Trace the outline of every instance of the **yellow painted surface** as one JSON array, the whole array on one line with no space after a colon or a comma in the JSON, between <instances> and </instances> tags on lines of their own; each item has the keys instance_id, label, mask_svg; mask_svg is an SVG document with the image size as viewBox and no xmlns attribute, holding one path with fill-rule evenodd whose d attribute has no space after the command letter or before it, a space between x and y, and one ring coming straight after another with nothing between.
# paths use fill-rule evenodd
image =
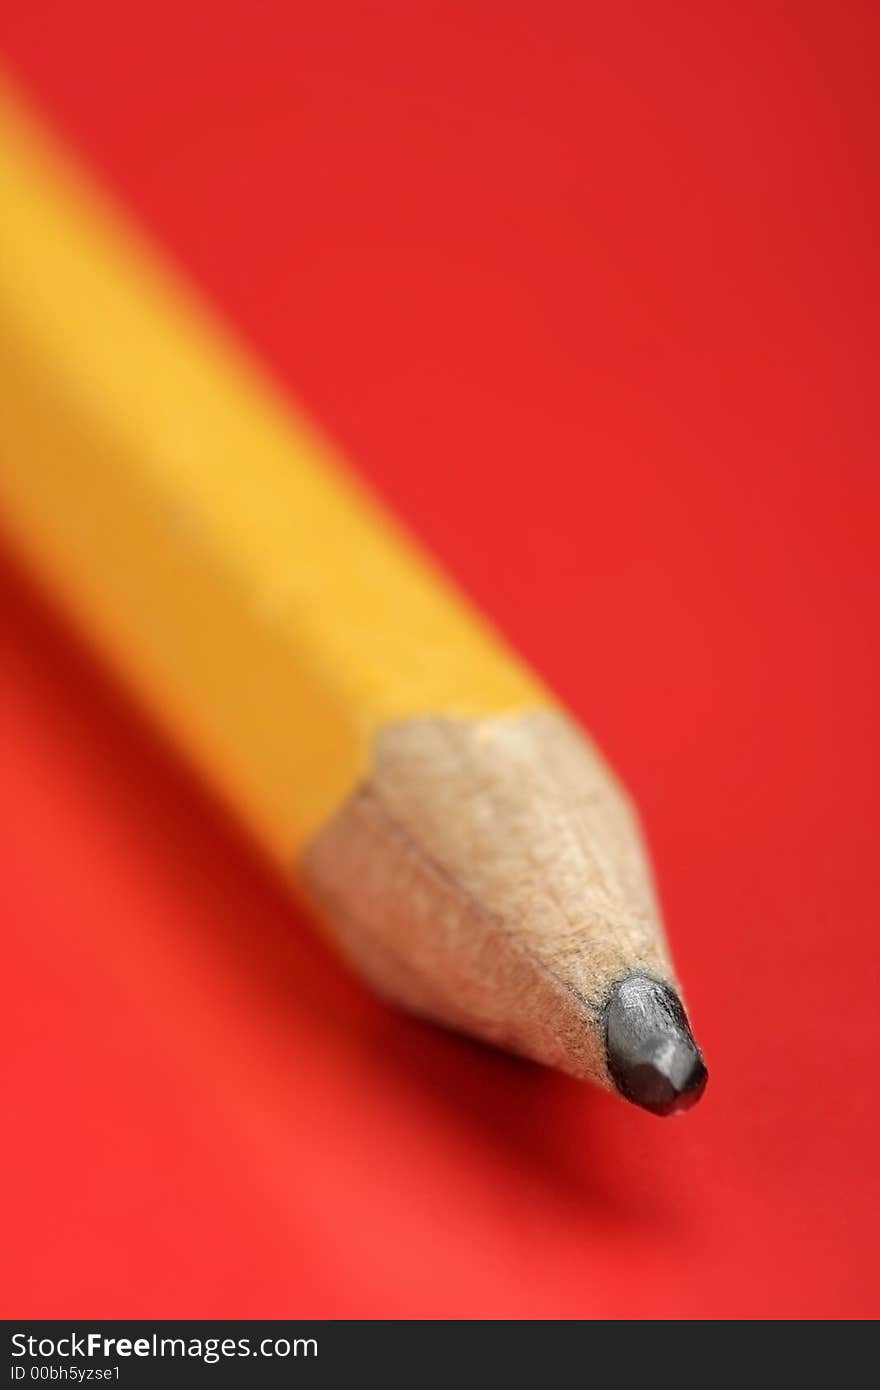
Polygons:
<instances>
[{"instance_id":1,"label":"yellow painted surface","mask_svg":"<svg viewBox=\"0 0 880 1390\"><path fill-rule=\"evenodd\" d=\"M384 722L433 713L491 714L546 703L546 693L334 458L326 442L271 386L209 313L45 140L9 93L0 86L0 525L89 635L275 856L285 861L337 807L366 767L373 734Z\"/></svg>"}]
</instances>

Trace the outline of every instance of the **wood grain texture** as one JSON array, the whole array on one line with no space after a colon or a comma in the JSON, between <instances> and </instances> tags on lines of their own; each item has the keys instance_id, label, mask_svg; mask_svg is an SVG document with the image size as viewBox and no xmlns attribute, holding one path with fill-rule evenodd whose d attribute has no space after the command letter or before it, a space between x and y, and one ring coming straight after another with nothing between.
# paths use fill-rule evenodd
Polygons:
<instances>
[{"instance_id":1,"label":"wood grain texture","mask_svg":"<svg viewBox=\"0 0 880 1390\"><path fill-rule=\"evenodd\" d=\"M612 982L636 970L674 982L635 811L625 793L590 741L564 715L549 710L486 720L423 719L388 727L377 737L370 776L305 852L302 876L343 951L382 994L417 1013L609 1087L601 1010Z\"/></svg>"}]
</instances>

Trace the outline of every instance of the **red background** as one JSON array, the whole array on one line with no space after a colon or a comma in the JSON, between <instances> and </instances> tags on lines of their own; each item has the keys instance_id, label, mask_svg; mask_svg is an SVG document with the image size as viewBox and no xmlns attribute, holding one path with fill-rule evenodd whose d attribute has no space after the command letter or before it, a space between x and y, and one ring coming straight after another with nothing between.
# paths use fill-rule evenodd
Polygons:
<instances>
[{"instance_id":1,"label":"red background","mask_svg":"<svg viewBox=\"0 0 880 1390\"><path fill-rule=\"evenodd\" d=\"M389 1013L334 963L246 844L7 564L0 602L0 881L9 953L4 1244L7 1315L820 1317L876 1315L878 998L877 317L877 6L857 3L388 3L138 0L5 0L0 55L26 92L199 283L591 727L634 791L646 816L673 941L712 1075L705 1102L683 1121L659 1122L595 1091Z\"/></svg>"}]
</instances>

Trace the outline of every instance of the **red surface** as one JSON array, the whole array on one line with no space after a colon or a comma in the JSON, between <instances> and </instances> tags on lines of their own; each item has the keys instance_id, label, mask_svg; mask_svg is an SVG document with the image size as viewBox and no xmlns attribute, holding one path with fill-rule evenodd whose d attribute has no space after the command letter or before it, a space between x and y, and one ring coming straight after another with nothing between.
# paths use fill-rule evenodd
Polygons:
<instances>
[{"instance_id":1,"label":"red surface","mask_svg":"<svg viewBox=\"0 0 880 1390\"><path fill-rule=\"evenodd\" d=\"M877 6L824 4L347 3L5 0L0 53L41 107L198 280L595 731L644 807L674 945L713 1076L703 1105L682 1121L661 1123L594 1091L395 1016L367 996L318 945L259 861L10 569L2 586L0 869L11 967L3 1013L7 1055L4 1313L22 1315L876 1316L878 971L877 342Z\"/></svg>"}]
</instances>

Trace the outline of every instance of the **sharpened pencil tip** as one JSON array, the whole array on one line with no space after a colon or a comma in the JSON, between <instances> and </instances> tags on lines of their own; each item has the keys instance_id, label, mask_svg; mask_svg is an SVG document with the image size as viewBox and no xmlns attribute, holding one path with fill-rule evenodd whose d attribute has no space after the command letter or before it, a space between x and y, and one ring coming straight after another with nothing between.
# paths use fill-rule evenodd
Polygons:
<instances>
[{"instance_id":1,"label":"sharpened pencil tip","mask_svg":"<svg viewBox=\"0 0 880 1390\"><path fill-rule=\"evenodd\" d=\"M667 985L643 975L631 975L616 982L610 991L605 1010L605 1039L609 1072L622 1095L634 1103L658 1115L680 1114L697 1102L705 1089L708 1074L678 995Z\"/></svg>"}]
</instances>

